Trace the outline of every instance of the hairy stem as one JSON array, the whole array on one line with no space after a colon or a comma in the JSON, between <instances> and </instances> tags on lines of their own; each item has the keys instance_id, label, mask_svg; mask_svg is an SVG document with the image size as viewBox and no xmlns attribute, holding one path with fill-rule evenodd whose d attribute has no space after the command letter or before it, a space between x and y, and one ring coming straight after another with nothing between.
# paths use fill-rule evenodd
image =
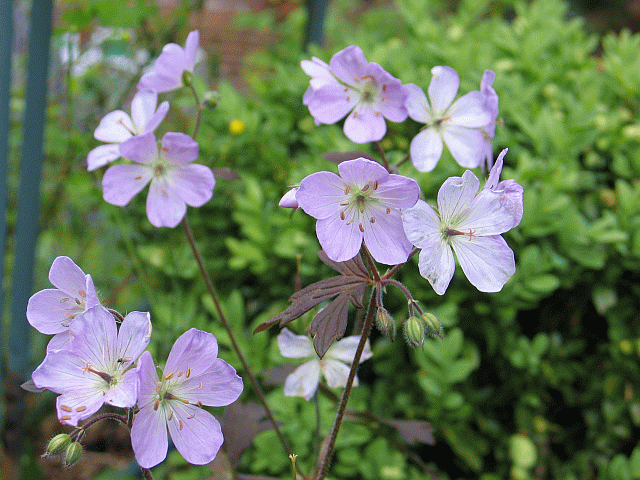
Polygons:
<instances>
[{"instance_id":1,"label":"hairy stem","mask_svg":"<svg viewBox=\"0 0 640 480\"><path fill-rule=\"evenodd\" d=\"M213 300L216 310L223 325L229 336L233 348L243 367L244 371L260 401L264 407L268 417L284 449L290 455L294 454L280 429L261 389L255 376L240 349L230 324L224 313L214 286L212 281L207 271L200 253L188 223L186 216L182 219L182 225L205 283L208 291ZM305 480L307 478L300 469L298 464L298 471Z\"/></svg>"},{"instance_id":2,"label":"hairy stem","mask_svg":"<svg viewBox=\"0 0 640 480\"><path fill-rule=\"evenodd\" d=\"M196 122L193 133L191 136L195 140L198 131L200 126L203 107L196 90L191 82L190 88L194 97L194 100L196 104L197 111L197 115Z\"/></svg>"},{"instance_id":3,"label":"hairy stem","mask_svg":"<svg viewBox=\"0 0 640 480\"><path fill-rule=\"evenodd\" d=\"M380 287L376 285L371 295L364 325L362 333L343 393L338 404L336 416L328 437L328 443L324 449L323 457L319 459L316 480L324 480L328 469L338 433L343 419L347 404L363 351L371 329L376 309L377 300L376 289Z\"/></svg>"},{"instance_id":4,"label":"hairy stem","mask_svg":"<svg viewBox=\"0 0 640 480\"><path fill-rule=\"evenodd\" d=\"M387 272L382 278L382 280L384 280L388 279L394 275L406 262L404 263L398 264L396 265ZM420 251L419 250L418 248L414 248L409 254L407 260L407 261L413 256Z\"/></svg>"},{"instance_id":5,"label":"hairy stem","mask_svg":"<svg viewBox=\"0 0 640 480\"><path fill-rule=\"evenodd\" d=\"M375 141L374 143L380 155L385 167L389 172L390 170L390 166L387 159L385 154L381 146L379 141Z\"/></svg>"},{"instance_id":6,"label":"hairy stem","mask_svg":"<svg viewBox=\"0 0 640 480\"><path fill-rule=\"evenodd\" d=\"M141 468L143 477L146 480L154 480L150 469L145 468Z\"/></svg>"}]
</instances>

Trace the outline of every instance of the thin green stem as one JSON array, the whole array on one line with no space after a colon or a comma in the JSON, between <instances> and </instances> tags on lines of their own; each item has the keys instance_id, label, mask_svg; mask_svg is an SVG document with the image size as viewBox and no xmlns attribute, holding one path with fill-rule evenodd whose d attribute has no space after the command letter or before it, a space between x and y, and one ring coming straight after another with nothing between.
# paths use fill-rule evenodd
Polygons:
<instances>
[{"instance_id":1,"label":"thin green stem","mask_svg":"<svg viewBox=\"0 0 640 480\"><path fill-rule=\"evenodd\" d=\"M394 165L396 168L403 164L407 161L408 161L410 157L410 153L407 153L403 159L401 159L398 163Z\"/></svg>"},{"instance_id":2,"label":"thin green stem","mask_svg":"<svg viewBox=\"0 0 640 480\"><path fill-rule=\"evenodd\" d=\"M233 348L243 367L244 371L260 401L264 407L268 417L279 439L285 450L289 455L293 455L291 448L283 435L260 387L255 376L241 351L229 322L224 313L214 286L212 281L207 271L185 215L182 221L182 225L208 291L213 301L219 317L223 325L229 336ZM307 479L298 464L298 471L305 480Z\"/></svg>"},{"instance_id":3,"label":"thin green stem","mask_svg":"<svg viewBox=\"0 0 640 480\"><path fill-rule=\"evenodd\" d=\"M315 480L323 480L326 475L334 448L336 439L343 419L347 404L363 351L371 329L376 309L376 289L379 287L376 285L371 295L366 318L360 339L344 390L337 408L336 416L328 437L328 443L324 450L324 454L318 463L318 470Z\"/></svg>"},{"instance_id":4,"label":"thin green stem","mask_svg":"<svg viewBox=\"0 0 640 480\"><path fill-rule=\"evenodd\" d=\"M193 83L191 83L190 88L194 97L194 100L196 104L197 111L197 115L196 122L192 136L195 141L195 139L200 126L203 107Z\"/></svg>"}]
</instances>

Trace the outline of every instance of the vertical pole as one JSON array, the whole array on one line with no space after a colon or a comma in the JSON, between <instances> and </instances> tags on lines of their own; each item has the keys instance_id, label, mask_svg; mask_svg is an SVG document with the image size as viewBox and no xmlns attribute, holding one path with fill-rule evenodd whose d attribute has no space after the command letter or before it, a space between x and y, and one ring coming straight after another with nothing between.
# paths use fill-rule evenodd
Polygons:
<instances>
[{"instance_id":1,"label":"vertical pole","mask_svg":"<svg viewBox=\"0 0 640 480\"><path fill-rule=\"evenodd\" d=\"M328 0L307 0L308 19L302 51L306 52L309 44L314 43L321 44L323 40L323 32L325 15L328 2Z\"/></svg>"}]
</instances>

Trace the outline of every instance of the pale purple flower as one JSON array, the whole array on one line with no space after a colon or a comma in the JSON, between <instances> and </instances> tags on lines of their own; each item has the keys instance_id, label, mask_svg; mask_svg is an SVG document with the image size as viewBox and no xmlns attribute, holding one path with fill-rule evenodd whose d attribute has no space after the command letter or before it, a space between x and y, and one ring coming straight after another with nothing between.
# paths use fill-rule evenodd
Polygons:
<instances>
[{"instance_id":1,"label":"pale purple flower","mask_svg":"<svg viewBox=\"0 0 640 480\"><path fill-rule=\"evenodd\" d=\"M296 197L297 191L300 188L296 186L287 191L284 195L279 202L279 206L286 208L290 208L295 209L299 208L299 206Z\"/></svg>"},{"instance_id":2,"label":"pale purple flower","mask_svg":"<svg viewBox=\"0 0 640 480\"><path fill-rule=\"evenodd\" d=\"M104 200L120 207L125 205L150 182L146 208L149 220L156 227L175 227L182 219L186 212L186 205L197 207L201 206L211 198L215 182L212 171L206 166L190 163L198 157L199 148L197 143L186 134L170 132L163 136L162 147L159 152L154 133L148 133L133 137L122 143L120 147L121 155L137 163L111 166L105 173L102 182Z\"/></svg>"},{"instance_id":3,"label":"pale purple flower","mask_svg":"<svg viewBox=\"0 0 640 480\"><path fill-rule=\"evenodd\" d=\"M363 143L381 140L386 132L385 118L394 122L403 122L407 117L407 110L404 104L406 95L399 80L389 74L379 64L367 62L361 49L357 46L350 46L334 54L328 65L315 57L310 61L306 60L301 62L302 69L312 77L309 88L303 98L303 102L309 109L317 124L333 124L348 114L344 124L344 133L352 142Z\"/></svg>"},{"instance_id":4,"label":"pale purple flower","mask_svg":"<svg viewBox=\"0 0 640 480\"><path fill-rule=\"evenodd\" d=\"M192 328L177 339L170 352L162 376L158 377L158 372L149 352L145 352L138 361L139 396L138 401L139 410L134 419L131 432L132 445L136 460L142 468L151 468L165 459L168 447L167 429L176 448L190 464L207 464L214 459L223 441L220 424L203 406L226 406L237 400L243 389L242 380L228 363L217 357L218 351L215 335Z\"/></svg>"},{"instance_id":5,"label":"pale purple flower","mask_svg":"<svg viewBox=\"0 0 640 480\"><path fill-rule=\"evenodd\" d=\"M317 219L316 230L319 242L328 257L335 262L342 262L353 258L360 250L363 240L375 260L383 264L392 265L405 262L411 249L411 243L407 238L402 227L400 210L414 206L419 196L419 188L415 180L399 175L389 174L386 169L376 162L363 158L341 162L338 167L340 175L325 171L312 174L303 179L295 196L300 207L308 214Z\"/></svg>"},{"instance_id":6,"label":"pale purple flower","mask_svg":"<svg viewBox=\"0 0 640 480\"><path fill-rule=\"evenodd\" d=\"M131 312L124 319L119 329L112 314L102 306L94 306L74 319L70 327L71 340L69 349L49 351L43 362L32 374L33 383L39 388L45 388L59 394L56 404L58 418L63 423L75 426L82 420L88 418L105 403L122 408L129 408L135 405L137 398L137 375L135 369L129 368L149 343L151 332L151 324L149 314L145 312Z\"/></svg>"},{"instance_id":7,"label":"pale purple flower","mask_svg":"<svg viewBox=\"0 0 640 480\"><path fill-rule=\"evenodd\" d=\"M485 156L488 169L492 169L493 155L492 146L491 142L495 135L496 122L498 117L499 109L499 98L495 90L492 86L495 79L495 72L489 70L485 70L481 82L480 90L485 108L491 113L491 119L489 123L481 129L484 134Z\"/></svg>"},{"instance_id":8,"label":"pale purple flower","mask_svg":"<svg viewBox=\"0 0 640 480\"><path fill-rule=\"evenodd\" d=\"M154 131L168 113L169 103L165 100L156 110L157 102L157 93L149 90L140 90L134 97L131 104L131 116L120 109L107 114L100 122L94 133L96 139L109 144L97 147L89 152L87 159L87 165L89 171L99 168L120 157L119 145L132 136Z\"/></svg>"},{"instance_id":9,"label":"pale purple flower","mask_svg":"<svg viewBox=\"0 0 640 480\"><path fill-rule=\"evenodd\" d=\"M310 358L310 360L299 367L285 379L284 396L303 396L307 401L312 398L317 389L322 372L330 388L345 387L354 356L361 336L348 336L332 344L321 360L318 356L311 340L308 336L294 334L285 327L278 336L277 340L281 355L288 358ZM368 339L361 356L361 363L373 356ZM356 376L353 386L358 386L358 381Z\"/></svg>"},{"instance_id":10,"label":"pale purple flower","mask_svg":"<svg viewBox=\"0 0 640 480\"><path fill-rule=\"evenodd\" d=\"M456 71L449 67L437 66L431 69L433 76L428 89L429 101L423 90L413 83L403 86L408 94L406 104L409 116L416 121L426 124L422 131L415 136L410 145L410 153L413 164L420 171L431 171L440 159L443 149L443 140L456 161L463 167L472 168L480 166L485 155L485 141L483 133L480 129L488 125L491 121L492 112L486 104L481 91L472 91L453 102L459 87L459 77Z\"/></svg>"},{"instance_id":11,"label":"pale purple flower","mask_svg":"<svg viewBox=\"0 0 640 480\"><path fill-rule=\"evenodd\" d=\"M475 287L484 292L499 292L515 271L514 253L500 235L520 223L522 208L522 188L516 183L507 181L496 184L502 164L503 153L496 163L485 188L478 192L479 180L469 169L460 177L451 177L444 182L438 193L438 213L424 201L418 201L415 207L403 211L402 215L405 232L414 245L421 249L418 262L421 275L429 281L438 295L444 294L453 276L455 268L454 252L466 276Z\"/></svg>"},{"instance_id":12,"label":"pale purple flower","mask_svg":"<svg viewBox=\"0 0 640 480\"><path fill-rule=\"evenodd\" d=\"M184 48L174 43L170 43L164 46L162 52L156 60L152 71L144 74L141 78L138 84L138 89L148 89L160 93L170 91L183 86L183 78L184 72L193 73L194 67L196 62L199 39L199 32L196 30L189 33Z\"/></svg>"}]
</instances>

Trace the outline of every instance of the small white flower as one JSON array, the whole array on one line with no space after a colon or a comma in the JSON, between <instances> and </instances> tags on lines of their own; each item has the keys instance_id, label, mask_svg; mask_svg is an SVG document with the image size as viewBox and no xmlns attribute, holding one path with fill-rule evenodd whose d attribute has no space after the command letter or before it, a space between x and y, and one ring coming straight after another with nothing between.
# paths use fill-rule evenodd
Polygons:
<instances>
[{"instance_id":1,"label":"small white flower","mask_svg":"<svg viewBox=\"0 0 640 480\"><path fill-rule=\"evenodd\" d=\"M308 400L312 398L319 384L321 371L324 375L330 388L345 387L350 369L350 365L354 358L360 338L360 336L348 336L333 344L321 360L317 355L310 338L303 335L295 335L285 327L277 337L279 349L282 355L288 358L312 358L298 368L288 376L285 382L284 392L285 396L301 396ZM361 363L373 355L367 339L361 358ZM354 381L354 386L358 385L357 376Z\"/></svg>"}]
</instances>

